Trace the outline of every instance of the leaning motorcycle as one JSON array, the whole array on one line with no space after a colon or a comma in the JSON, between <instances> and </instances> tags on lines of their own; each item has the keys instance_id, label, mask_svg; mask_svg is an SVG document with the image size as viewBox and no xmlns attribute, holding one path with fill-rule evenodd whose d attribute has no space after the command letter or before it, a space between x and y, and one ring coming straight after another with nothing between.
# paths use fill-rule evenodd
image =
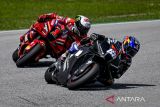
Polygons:
<instances>
[{"instance_id":1,"label":"leaning motorcycle","mask_svg":"<svg viewBox=\"0 0 160 107\"><path fill-rule=\"evenodd\" d=\"M103 76L103 71L105 70L107 66L105 57L105 53L108 48L105 42L108 42L106 41L100 41L98 40L94 42L93 45L85 45L78 48L80 49L76 52L71 54L71 53L68 54L64 62L62 62L59 58L56 63L52 64L46 71L44 77L46 82L49 83L54 83L65 86L69 89L74 89L78 88L87 83L92 81L99 80L99 76L100 78L102 74Z\"/></svg>"},{"instance_id":2,"label":"leaning motorcycle","mask_svg":"<svg viewBox=\"0 0 160 107\"><path fill-rule=\"evenodd\" d=\"M60 50L62 49L60 44L58 44L61 39L61 38L54 40L51 38L54 38L50 35L49 34L53 28L55 26L56 26L57 23L55 19L52 20L48 21L47 21L43 23L36 22L33 26L37 26L36 27L32 27L31 29L37 32L38 35L36 37L33 41L29 41L27 37L20 43L18 48L13 52L12 57L13 61L16 63L17 67L22 67L26 65L30 62L36 62L40 59L45 57L46 55L50 55L51 57L58 58L61 54L65 52L65 50ZM63 34L63 35L67 35L68 32L66 30ZM64 36L62 37L66 37L68 36ZM27 31L26 35L28 33ZM52 42L50 41L52 40ZM54 26L53 25L54 23Z\"/></svg>"}]
</instances>

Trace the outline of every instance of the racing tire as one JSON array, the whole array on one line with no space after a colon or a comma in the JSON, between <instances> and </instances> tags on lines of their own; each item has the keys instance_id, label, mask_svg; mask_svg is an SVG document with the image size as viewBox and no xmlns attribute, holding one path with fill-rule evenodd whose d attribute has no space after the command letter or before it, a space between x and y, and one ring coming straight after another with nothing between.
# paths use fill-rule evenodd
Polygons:
<instances>
[{"instance_id":1,"label":"racing tire","mask_svg":"<svg viewBox=\"0 0 160 107\"><path fill-rule=\"evenodd\" d=\"M89 71L84 71L86 72L85 75L84 75L80 78L75 81L72 81L72 76L70 77L67 83L67 88L71 90L78 88L86 83L92 79L94 79L97 74L99 70L99 64L95 63L94 63L90 69L85 69ZM90 66L89 64L88 68Z\"/></svg>"},{"instance_id":2,"label":"racing tire","mask_svg":"<svg viewBox=\"0 0 160 107\"><path fill-rule=\"evenodd\" d=\"M54 69L53 71L52 67L49 67L46 71L44 75L44 77L45 81L49 84L55 84L56 82L57 81L53 81L52 77L53 79Z\"/></svg>"},{"instance_id":3,"label":"racing tire","mask_svg":"<svg viewBox=\"0 0 160 107\"><path fill-rule=\"evenodd\" d=\"M32 61L36 56L43 48L40 44L36 44L31 50L30 52L24 55L16 61L17 68L18 67L23 67L28 63L31 61L32 63Z\"/></svg>"},{"instance_id":4,"label":"racing tire","mask_svg":"<svg viewBox=\"0 0 160 107\"><path fill-rule=\"evenodd\" d=\"M18 48L13 52L12 57L13 61L16 63L16 62L19 58L18 53Z\"/></svg>"}]
</instances>

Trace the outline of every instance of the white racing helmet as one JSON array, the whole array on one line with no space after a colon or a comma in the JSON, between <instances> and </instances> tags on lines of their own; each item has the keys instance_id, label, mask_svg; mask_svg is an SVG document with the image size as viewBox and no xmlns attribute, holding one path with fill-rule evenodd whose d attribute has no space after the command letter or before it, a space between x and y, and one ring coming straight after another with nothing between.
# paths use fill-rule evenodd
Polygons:
<instances>
[{"instance_id":1,"label":"white racing helmet","mask_svg":"<svg viewBox=\"0 0 160 107\"><path fill-rule=\"evenodd\" d=\"M75 17L76 21L75 22L76 26L80 33L80 35L86 35L90 29L91 25L91 24L88 18L84 16L80 15L78 15Z\"/></svg>"}]
</instances>

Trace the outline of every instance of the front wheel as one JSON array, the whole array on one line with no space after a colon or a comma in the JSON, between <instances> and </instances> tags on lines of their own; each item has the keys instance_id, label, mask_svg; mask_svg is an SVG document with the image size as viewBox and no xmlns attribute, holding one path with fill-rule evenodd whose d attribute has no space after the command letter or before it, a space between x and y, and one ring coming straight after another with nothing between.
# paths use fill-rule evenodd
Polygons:
<instances>
[{"instance_id":1,"label":"front wheel","mask_svg":"<svg viewBox=\"0 0 160 107\"><path fill-rule=\"evenodd\" d=\"M18 48L13 52L12 57L13 61L15 62L19 59L18 52Z\"/></svg>"},{"instance_id":2,"label":"front wheel","mask_svg":"<svg viewBox=\"0 0 160 107\"><path fill-rule=\"evenodd\" d=\"M97 74L99 70L99 64L95 63L93 63L89 65L88 66L84 71L80 71L80 73L78 74L73 74L69 79L67 83L67 87L70 89L74 89L79 87L85 83L87 83L89 80L94 79Z\"/></svg>"},{"instance_id":3,"label":"front wheel","mask_svg":"<svg viewBox=\"0 0 160 107\"><path fill-rule=\"evenodd\" d=\"M19 58L16 62L17 67L23 67L24 66L31 61L32 61L36 58L39 53L41 53L41 50L43 50L43 48L40 44L36 44L29 52L24 54L21 58Z\"/></svg>"},{"instance_id":4,"label":"front wheel","mask_svg":"<svg viewBox=\"0 0 160 107\"><path fill-rule=\"evenodd\" d=\"M56 66L55 68L54 64L50 66L46 71L44 75L45 81L49 84L55 84L57 82L53 80L54 73L56 72Z\"/></svg>"}]
</instances>

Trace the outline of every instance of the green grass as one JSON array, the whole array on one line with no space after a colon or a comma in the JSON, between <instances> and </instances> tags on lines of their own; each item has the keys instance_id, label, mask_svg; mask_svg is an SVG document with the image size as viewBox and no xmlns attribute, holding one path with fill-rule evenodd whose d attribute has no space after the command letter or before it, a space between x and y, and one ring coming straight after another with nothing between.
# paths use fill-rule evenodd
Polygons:
<instances>
[{"instance_id":1,"label":"green grass","mask_svg":"<svg viewBox=\"0 0 160 107\"><path fill-rule=\"evenodd\" d=\"M46 13L55 12L57 12L59 15L73 17L78 14L81 14L86 16L89 17L92 23L116 22L129 21L138 20L159 19L160 17L160 0L0 0L0 30L19 29L29 28L31 24L33 24L39 15Z\"/></svg>"}]
</instances>

